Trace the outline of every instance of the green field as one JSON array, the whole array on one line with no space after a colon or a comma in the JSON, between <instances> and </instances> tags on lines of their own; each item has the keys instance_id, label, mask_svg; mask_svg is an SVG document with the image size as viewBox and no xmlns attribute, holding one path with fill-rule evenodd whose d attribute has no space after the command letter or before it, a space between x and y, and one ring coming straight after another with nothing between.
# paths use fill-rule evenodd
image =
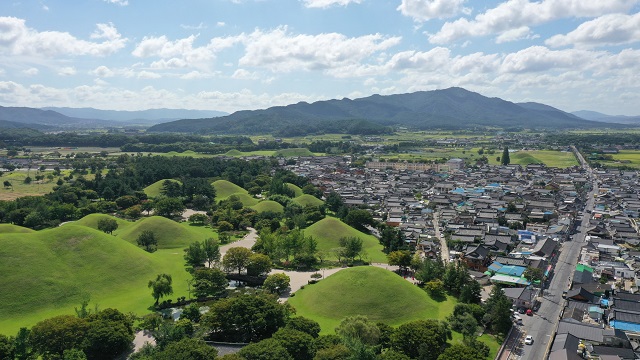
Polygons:
<instances>
[{"instance_id":1,"label":"green field","mask_svg":"<svg viewBox=\"0 0 640 360\"><path fill-rule=\"evenodd\" d=\"M270 200L264 200L255 205L251 206L251 208L259 212L266 212L283 213L284 211L284 207L280 204L274 201Z\"/></svg>"},{"instance_id":2,"label":"green field","mask_svg":"<svg viewBox=\"0 0 640 360\"><path fill-rule=\"evenodd\" d=\"M309 206L320 206L324 204L325 203L321 200L311 195L307 194L303 194L293 199L294 202L304 207Z\"/></svg>"},{"instance_id":3,"label":"green field","mask_svg":"<svg viewBox=\"0 0 640 360\"><path fill-rule=\"evenodd\" d=\"M175 182L181 185L183 184L180 181L172 179L164 179L156 182L144 188L143 190L146 195L151 198L155 197L160 196L164 181L168 180L171 181Z\"/></svg>"},{"instance_id":4,"label":"green field","mask_svg":"<svg viewBox=\"0 0 640 360\"><path fill-rule=\"evenodd\" d=\"M50 181L45 178L43 181L35 181L36 174L46 175L52 172L44 172L40 173L33 169L29 171L18 170L8 173L2 175L1 182L8 181L13 185L9 188L0 187L0 200L14 200L20 197L27 196L40 196L51 192L56 185L57 177ZM24 181L28 175L34 180L29 184L25 184Z\"/></svg>"},{"instance_id":5,"label":"green field","mask_svg":"<svg viewBox=\"0 0 640 360\"><path fill-rule=\"evenodd\" d=\"M297 310L297 315L307 317L319 322L323 333L332 333L344 317L358 315L364 315L375 322L379 321L395 326L414 320L423 319L445 319L453 310L456 301L452 298L446 301L439 303L429 297L425 291L407 281L398 275L385 269L369 266L363 266L342 270L313 285L309 285L295 293L295 297L290 298L288 302Z\"/></svg>"},{"instance_id":6,"label":"green field","mask_svg":"<svg viewBox=\"0 0 640 360\"><path fill-rule=\"evenodd\" d=\"M0 224L0 234L6 234L27 233L31 233L35 232L34 230L20 226L15 225L11 224Z\"/></svg>"},{"instance_id":7,"label":"green field","mask_svg":"<svg viewBox=\"0 0 640 360\"><path fill-rule=\"evenodd\" d=\"M60 314L73 314L73 308L79 305L84 295L90 295L92 304L97 303L101 309L113 307L125 312L146 313L154 301L146 283L158 273L167 273L173 276L174 298L187 295L187 280L190 276L184 269L183 252L178 249L159 250L153 253L148 253L117 236L108 235L85 226L68 224L61 227L31 233L5 234L0 235L0 270L3 275L0 280L0 331L4 334L15 334L19 327L30 326L43 319Z\"/></svg>"},{"instance_id":8,"label":"green field","mask_svg":"<svg viewBox=\"0 0 640 360\"><path fill-rule=\"evenodd\" d=\"M328 259L337 259L333 250L340 247L339 243L339 239L343 237L360 237L363 241L363 249L367 255L363 259L369 258L371 262L382 263L387 263L386 255L382 251L383 248L376 237L361 232L351 227L338 219L331 217L327 217L305 229L305 235L314 237L318 244L318 250L326 254Z\"/></svg>"},{"instance_id":9,"label":"green field","mask_svg":"<svg viewBox=\"0 0 640 360\"><path fill-rule=\"evenodd\" d=\"M640 151L636 150L621 150L616 154L606 154L612 156L613 161L609 161L597 160L599 162L607 166L615 167L626 166L636 168L640 168ZM585 154L585 158L589 155Z\"/></svg>"}]
</instances>

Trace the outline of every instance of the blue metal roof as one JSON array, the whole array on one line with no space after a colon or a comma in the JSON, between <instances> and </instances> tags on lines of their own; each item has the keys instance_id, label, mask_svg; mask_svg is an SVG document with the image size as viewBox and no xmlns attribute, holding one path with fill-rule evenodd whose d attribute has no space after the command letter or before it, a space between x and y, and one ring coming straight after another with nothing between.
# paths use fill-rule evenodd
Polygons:
<instances>
[{"instance_id":1,"label":"blue metal roof","mask_svg":"<svg viewBox=\"0 0 640 360\"><path fill-rule=\"evenodd\" d=\"M610 325L615 329L626 331L640 332L640 324L631 323L620 321L614 320L610 320Z\"/></svg>"}]
</instances>

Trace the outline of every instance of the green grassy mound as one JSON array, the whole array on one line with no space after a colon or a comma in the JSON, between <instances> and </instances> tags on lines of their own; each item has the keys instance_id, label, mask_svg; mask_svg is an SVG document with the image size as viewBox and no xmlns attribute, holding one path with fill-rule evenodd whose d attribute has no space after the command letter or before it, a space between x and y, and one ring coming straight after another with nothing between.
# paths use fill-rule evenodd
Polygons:
<instances>
[{"instance_id":1,"label":"green grassy mound","mask_svg":"<svg viewBox=\"0 0 640 360\"><path fill-rule=\"evenodd\" d=\"M309 156L314 156L314 155L309 149L305 148L290 148L286 149L277 150L274 156L279 157L288 157Z\"/></svg>"},{"instance_id":2,"label":"green grassy mound","mask_svg":"<svg viewBox=\"0 0 640 360\"><path fill-rule=\"evenodd\" d=\"M290 183L285 183L286 186L294 191L294 197L298 197L304 194L301 188L294 184Z\"/></svg>"},{"instance_id":3,"label":"green grassy mound","mask_svg":"<svg viewBox=\"0 0 640 360\"><path fill-rule=\"evenodd\" d=\"M303 194L293 199L293 201L300 205L304 207L309 206L320 206L324 204L325 203L321 200L311 195L307 194Z\"/></svg>"},{"instance_id":4,"label":"green grassy mound","mask_svg":"<svg viewBox=\"0 0 640 360\"><path fill-rule=\"evenodd\" d=\"M31 233L35 232L34 230L24 227L16 225L10 224L0 224L0 234L5 234L26 233Z\"/></svg>"},{"instance_id":5,"label":"green grassy mound","mask_svg":"<svg viewBox=\"0 0 640 360\"><path fill-rule=\"evenodd\" d=\"M381 263L387 263L386 255L382 251L383 247L375 237L361 232L351 227L338 219L330 217L326 218L308 227L304 232L306 236L312 236L318 241L318 250L326 253L328 259L337 259L332 250L340 247L339 243L339 239L343 237L360 237L363 241L363 248L372 262Z\"/></svg>"},{"instance_id":6,"label":"green grassy mound","mask_svg":"<svg viewBox=\"0 0 640 360\"><path fill-rule=\"evenodd\" d=\"M251 206L251 208L259 212L271 212L280 213L284 212L284 207L280 204L274 201L270 200L264 200L253 206Z\"/></svg>"},{"instance_id":7,"label":"green grassy mound","mask_svg":"<svg viewBox=\"0 0 640 360\"><path fill-rule=\"evenodd\" d=\"M153 198L154 197L160 196L161 194L162 187L165 180L168 180L176 182L182 185L181 181L170 179L164 179L156 182L148 186L143 189L144 193L149 197Z\"/></svg>"},{"instance_id":8,"label":"green grassy mound","mask_svg":"<svg viewBox=\"0 0 640 360\"><path fill-rule=\"evenodd\" d=\"M255 198L248 194L243 193L239 193L237 194L233 194L235 197L236 195L245 207L250 207L255 205L259 203L259 200Z\"/></svg>"},{"instance_id":9,"label":"green grassy mound","mask_svg":"<svg viewBox=\"0 0 640 360\"><path fill-rule=\"evenodd\" d=\"M519 152L514 154L510 154L510 158L512 163L521 164L519 165L538 164L542 164L543 162L532 155L528 153L523 152Z\"/></svg>"},{"instance_id":10,"label":"green grassy mound","mask_svg":"<svg viewBox=\"0 0 640 360\"><path fill-rule=\"evenodd\" d=\"M161 250L157 253L150 254L121 239L84 226L70 224L62 227L25 234L3 234L0 238L0 271L3 275L0 280L0 333L15 334L19 327L32 325L45 318L61 314L74 314L73 307L79 305L82 297L89 293L92 303L97 303L101 309L115 307L124 312L133 311L143 314L153 301L146 283L161 272L173 275L175 296L186 295L186 281L189 276L184 270L184 264L181 253L176 256Z\"/></svg>"},{"instance_id":11,"label":"green grassy mound","mask_svg":"<svg viewBox=\"0 0 640 360\"><path fill-rule=\"evenodd\" d=\"M307 317L319 322L323 333L332 333L344 317L358 315L364 315L375 322L379 321L395 326L414 320L430 318L443 319L451 313L455 301L451 300L439 303L433 300L421 289L394 273L384 269L371 266L363 266L342 270L313 285L307 286L303 289L296 292L288 301L296 310L296 315Z\"/></svg>"},{"instance_id":12,"label":"green grassy mound","mask_svg":"<svg viewBox=\"0 0 640 360\"><path fill-rule=\"evenodd\" d=\"M69 224L85 226L94 229L98 230L98 222L102 219L106 218L116 220L118 227L114 234L116 234L131 225L132 223L128 221L112 216L105 214L90 214L77 221L73 222Z\"/></svg>"},{"instance_id":13,"label":"green grassy mound","mask_svg":"<svg viewBox=\"0 0 640 360\"><path fill-rule=\"evenodd\" d=\"M204 239L199 232L190 229L190 227L184 226L172 220L158 216L151 216L153 217L144 218L130 225L121 231L118 232L118 236L130 243L135 244L138 237L143 231L148 230L153 231L158 241L158 249L185 248L194 241L203 241Z\"/></svg>"},{"instance_id":14,"label":"green grassy mound","mask_svg":"<svg viewBox=\"0 0 640 360\"><path fill-rule=\"evenodd\" d=\"M243 154L242 152L236 149L232 149L225 153L225 156L234 156L232 157L238 156L242 156Z\"/></svg>"},{"instance_id":15,"label":"green grassy mound","mask_svg":"<svg viewBox=\"0 0 640 360\"><path fill-rule=\"evenodd\" d=\"M247 190L226 180L218 180L212 183L212 184L216 191L216 200L220 201L225 199L232 195L248 194Z\"/></svg>"}]
</instances>

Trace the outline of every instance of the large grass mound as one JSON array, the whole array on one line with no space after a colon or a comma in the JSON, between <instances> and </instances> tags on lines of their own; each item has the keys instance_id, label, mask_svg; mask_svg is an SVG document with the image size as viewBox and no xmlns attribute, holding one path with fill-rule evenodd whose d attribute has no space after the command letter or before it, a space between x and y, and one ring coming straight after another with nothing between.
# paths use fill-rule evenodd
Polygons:
<instances>
[{"instance_id":1,"label":"large grass mound","mask_svg":"<svg viewBox=\"0 0 640 360\"><path fill-rule=\"evenodd\" d=\"M139 235L146 230L152 231L158 241L158 249L185 248L195 241L203 241L201 234L172 220L158 216L151 216L153 217L144 218L130 225L121 231L119 231L117 236L135 245Z\"/></svg>"},{"instance_id":2,"label":"large grass mound","mask_svg":"<svg viewBox=\"0 0 640 360\"><path fill-rule=\"evenodd\" d=\"M371 266L363 266L342 270L313 285L307 286L303 289L296 292L288 301L296 310L296 315L307 317L319 322L323 333L332 333L344 317L358 315L364 315L375 322L379 321L394 326L414 320L432 318L443 319L451 313L455 301L451 300L440 303L433 300L421 289L391 271Z\"/></svg>"},{"instance_id":3,"label":"large grass mound","mask_svg":"<svg viewBox=\"0 0 640 360\"><path fill-rule=\"evenodd\" d=\"M309 149L305 148L289 148L287 149L283 149L276 151L275 155L273 156L280 157L288 157L309 156L314 156L314 152L313 154Z\"/></svg>"},{"instance_id":4,"label":"large grass mound","mask_svg":"<svg viewBox=\"0 0 640 360\"><path fill-rule=\"evenodd\" d=\"M160 196L164 181L168 180L171 181L176 182L181 185L183 184L180 181L172 179L164 179L156 182L148 186L143 189L144 193L149 197L153 198L154 197Z\"/></svg>"},{"instance_id":5,"label":"large grass mound","mask_svg":"<svg viewBox=\"0 0 640 360\"><path fill-rule=\"evenodd\" d=\"M280 204L277 202L270 200L264 200L255 205L251 206L251 208L259 212L259 213L264 212L284 213L284 207Z\"/></svg>"},{"instance_id":6,"label":"large grass mound","mask_svg":"<svg viewBox=\"0 0 640 360\"><path fill-rule=\"evenodd\" d=\"M98 304L100 308L115 307L125 312L134 311L143 314L153 301L146 283L160 273L167 273L173 276L175 296L186 295L186 282L188 275L184 270L182 254L174 256L162 251L151 254L121 239L84 226L70 225L26 234L4 234L0 236L0 304L0 333L14 334L20 326L30 326L43 319L60 314L73 314L73 307L79 305L84 295L90 295L92 303Z\"/></svg>"},{"instance_id":7,"label":"large grass mound","mask_svg":"<svg viewBox=\"0 0 640 360\"><path fill-rule=\"evenodd\" d=\"M225 154L225 156L230 156L234 157L238 156L242 156L243 154L242 152L236 149L234 149L227 151Z\"/></svg>"},{"instance_id":8,"label":"large grass mound","mask_svg":"<svg viewBox=\"0 0 640 360\"><path fill-rule=\"evenodd\" d=\"M35 232L34 230L24 227L16 225L10 224L0 224L0 234L24 233L30 233Z\"/></svg>"},{"instance_id":9,"label":"large grass mound","mask_svg":"<svg viewBox=\"0 0 640 360\"><path fill-rule=\"evenodd\" d=\"M99 214L90 214L77 221L76 221L69 224L77 225L86 226L93 229L98 229L98 222L102 219L112 219L116 221L118 225L117 230L113 233L117 234L118 232L123 230L133 223L110 215L104 214Z\"/></svg>"},{"instance_id":10,"label":"large grass mound","mask_svg":"<svg viewBox=\"0 0 640 360\"><path fill-rule=\"evenodd\" d=\"M324 204L325 203L321 200L311 195L307 194L303 194L293 199L294 202L304 207L309 206L320 206Z\"/></svg>"},{"instance_id":11,"label":"large grass mound","mask_svg":"<svg viewBox=\"0 0 640 360\"><path fill-rule=\"evenodd\" d=\"M333 249L340 248L339 239L343 237L358 237L363 240L363 249L372 262L383 263L387 262L386 256L382 251L383 248L376 237L361 232L351 227L338 219L330 217L326 218L308 227L305 231L305 236L312 236L318 241L318 250L326 253L328 259L336 259Z\"/></svg>"},{"instance_id":12,"label":"large grass mound","mask_svg":"<svg viewBox=\"0 0 640 360\"><path fill-rule=\"evenodd\" d=\"M285 183L286 186L290 189L294 191L294 197L297 197L302 195L303 193L302 189L296 185L291 183Z\"/></svg>"},{"instance_id":13,"label":"large grass mound","mask_svg":"<svg viewBox=\"0 0 640 360\"><path fill-rule=\"evenodd\" d=\"M249 195L247 190L226 180L218 180L212 183L216 191L216 201L221 201L226 199L233 195L237 196L243 204L245 206L252 206L257 204L258 200Z\"/></svg>"}]
</instances>

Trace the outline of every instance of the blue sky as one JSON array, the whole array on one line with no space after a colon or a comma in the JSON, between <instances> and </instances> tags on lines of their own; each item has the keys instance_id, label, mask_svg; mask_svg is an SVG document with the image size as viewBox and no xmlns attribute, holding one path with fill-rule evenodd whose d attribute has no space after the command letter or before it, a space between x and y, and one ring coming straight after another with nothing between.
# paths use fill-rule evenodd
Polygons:
<instances>
[{"instance_id":1,"label":"blue sky","mask_svg":"<svg viewBox=\"0 0 640 360\"><path fill-rule=\"evenodd\" d=\"M539 101L569 111L585 109L612 114L640 115L640 0L326 0L187 0L180 2L161 0L7 0L0 2L0 106L61 106L124 110L164 108L210 109L228 112L336 98L355 98L377 94L392 94L459 86L470 90L516 102Z\"/></svg>"}]
</instances>

